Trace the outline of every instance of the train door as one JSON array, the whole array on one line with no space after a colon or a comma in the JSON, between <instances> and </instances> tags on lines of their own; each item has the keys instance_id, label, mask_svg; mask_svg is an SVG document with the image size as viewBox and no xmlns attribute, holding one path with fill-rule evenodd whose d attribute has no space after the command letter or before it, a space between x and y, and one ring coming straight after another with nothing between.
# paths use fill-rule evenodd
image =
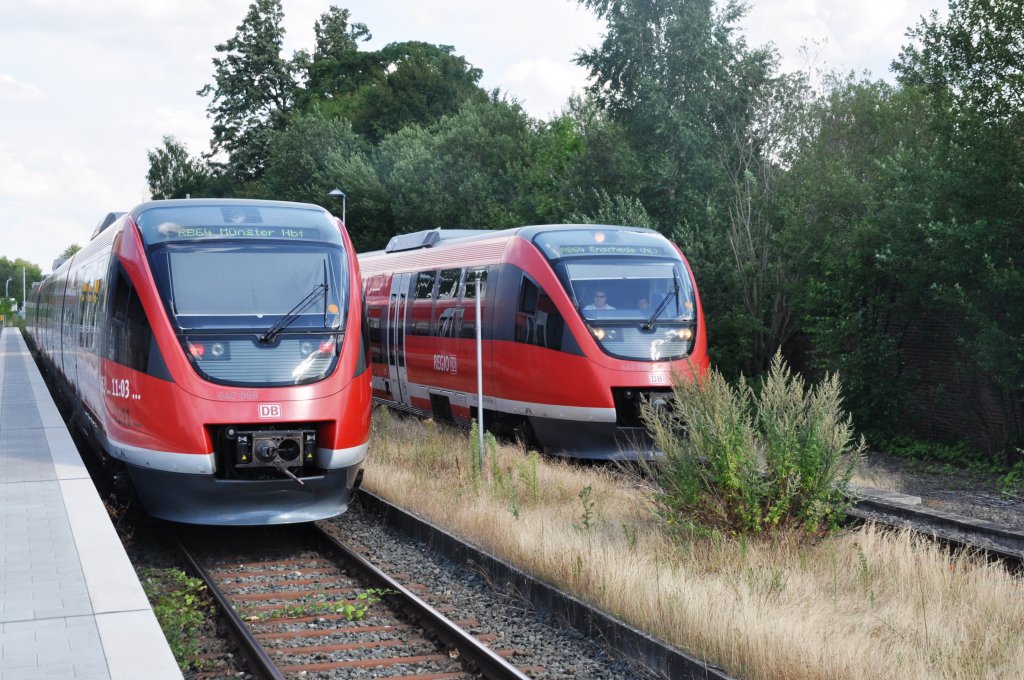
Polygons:
<instances>
[{"instance_id":1,"label":"train door","mask_svg":"<svg viewBox=\"0 0 1024 680\"><path fill-rule=\"evenodd\" d=\"M387 358L390 391L394 400L401 403L410 404L406 358L406 323L409 306L409 292L412 273L397 273L393 276L389 298L385 354Z\"/></svg>"}]
</instances>

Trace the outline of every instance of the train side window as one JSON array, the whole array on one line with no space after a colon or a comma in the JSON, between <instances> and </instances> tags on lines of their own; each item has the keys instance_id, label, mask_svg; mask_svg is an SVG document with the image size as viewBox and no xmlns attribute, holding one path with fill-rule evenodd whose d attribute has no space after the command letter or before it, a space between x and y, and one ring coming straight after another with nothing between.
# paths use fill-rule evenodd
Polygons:
<instances>
[{"instance_id":1,"label":"train side window","mask_svg":"<svg viewBox=\"0 0 1024 680\"><path fill-rule=\"evenodd\" d=\"M564 322L554 303L545 291L525 274L522 279L516 316L515 341L561 351L564 329Z\"/></svg>"},{"instance_id":2,"label":"train side window","mask_svg":"<svg viewBox=\"0 0 1024 680\"><path fill-rule=\"evenodd\" d=\"M487 269L469 269L466 273L462 297L462 319L459 330L459 338L475 338L476 330L475 322L476 318L475 303L478 287L480 292L481 304L487 297Z\"/></svg>"},{"instance_id":3,"label":"train side window","mask_svg":"<svg viewBox=\"0 0 1024 680\"><path fill-rule=\"evenodd\" d=\"M385 311L385 307L381 306L368 307L367 313L368 315L367 321L371 358L372 363L383 363L383 345L382 321Z\"/></svg>"},{"instance_id":4,"label":"train side window","mask_svg":"<svg viewBox=\"0 0 1024 680\"><path fill-rule=\"evenodd\" d=\"M430 272L420 272L417 276L414 293L414 299L432 299L434 284L436 276L436 272L432 271Z\"/></svg>"},{"instance_id":5,"label":"train side window","mask_svg":"<svg viewBox=\"0 0 1024 680\"><path fill-rule=\"evenodd\" d=\"M458 323L461 315L457 296L463 272L461 269L447 269L440 272L438 280L438 298L435 305L434 335L438 337L455 337L457 333Z\"/></svg>"},{"instance_id":6,"label":"train side window","mask_svg":"<svg viewBox=\"0 0 1024 680\"><path fill-rule=\"evenodd\" d=\"M430 336L432 331L431 326L432 322L434 293L437 276L436 270L428 272L420 272L415 279L411 309L411 318L406 330L408 335Z\"/></svg>"}]
</instances>

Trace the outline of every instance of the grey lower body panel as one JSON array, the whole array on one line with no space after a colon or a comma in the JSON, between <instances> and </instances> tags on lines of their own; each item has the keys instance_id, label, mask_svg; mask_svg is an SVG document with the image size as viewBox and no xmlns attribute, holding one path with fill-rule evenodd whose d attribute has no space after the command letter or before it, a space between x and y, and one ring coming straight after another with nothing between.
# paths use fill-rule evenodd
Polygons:
<instances>
[{"instance_id":1,"label":"grey lower body panel","mask_svg":"<svg viewBox=\"0 0 1024 680\"><path fill-rule=\"evenodd\" d=\"M620 426L613 422L587 422L535 417L528 418L534 434L547 453L576 458L600 460L627 460L652 459L659 455L650 436L645 428Z\"/></svg>"},{"instance_id":2,"label":"grey lower body panel","mask_svg":"<svg viewBox=\"0 0 1024 680\"><path fill-rule=\"evenodd\" d=\"M361 465L325 471L319 476L302 478L303 484L287 478L268 480L223 480L210 475L185 474L127 466L134 487L145 510L151 515L160 519L188 524L242 526L301 523L334 517L346 511L359 476Z\"/></svg>"}]
</instances>

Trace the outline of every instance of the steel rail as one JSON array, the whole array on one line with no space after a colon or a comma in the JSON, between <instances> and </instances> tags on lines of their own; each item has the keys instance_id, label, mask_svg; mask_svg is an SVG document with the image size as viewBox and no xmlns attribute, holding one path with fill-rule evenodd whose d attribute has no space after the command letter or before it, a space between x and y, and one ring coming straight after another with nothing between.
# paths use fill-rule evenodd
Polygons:
<instances>
[{"instance_id":1,"label":"steel rail","mask_svg":"<svg viewBox=\"0 0 1024 680\"><path fill-rule=\"evenodd\" d=\"M848 516L861 521L872 521L897 528L908 527L920 533L962 546L977 549L1006 560L1018 563L1024 562L1024 531L1012 529L987 521L962 516L934 509L908 505L867 491L868 495L860 499L848 512Z\"/></svg>"},{"instance_id":2,"label":"steel rail","mask_svg":"<svg viewBox=\"0 0 1024 680\"><path fill-rule=\"evenodd\" d=\"M262 645L258 642L250 629L235 610L230 602L217 585L212 577L195 556L180 539L175 531L168 527L167 532L192 571L204 581L220 612L227 626L229 634L238 647L242 655L249 664L249 672L260 680L284 680L284 676L273 662Z\"/></svg>"},{"instance_id":3,"label":"steel rail","mask_svg":"<svg viewBox=\"0 0 1024 680\"><path fill-rule=\"evenodd\" d=\"M416 595L316 524L311 526L323 542L344 561L358 569L363 577L380 587L399 594L405 603L420 620L419 624L433 631L443 643L456 649L473 670L492 680L529 680L529 678L491 649L461 628Z\"/></svg>"}]
</instances>

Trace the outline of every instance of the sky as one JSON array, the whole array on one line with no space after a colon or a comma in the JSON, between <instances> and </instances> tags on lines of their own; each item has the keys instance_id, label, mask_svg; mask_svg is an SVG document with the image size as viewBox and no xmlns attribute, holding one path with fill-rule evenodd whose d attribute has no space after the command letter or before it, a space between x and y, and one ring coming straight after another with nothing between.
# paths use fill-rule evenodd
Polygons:
<instances>
[{"instance_id":1,"label":"sky","mask_svg":"<svg viewBox=\"0 0 1024 680\"><path fill-rule=\"evenodd\" d=\"M87 242L97 222L109 211L126 211L148 198L146 183L147 151L161 147L163 135L178 137L194 155L207 150L210 136L207 103L195 92L213 79L214 46L231 38L247 12L250 0L0 0L0 256L37 263L45 274L67 245ZM593 15L571 0L334 0L350 10L352 21L366 23L374 37L365 47L374 50L394 41L417 40L449 45L483 71L482 85L516 98L532 116L544 119L559 111L569 96L587 86L585 71L571 62L576 52L600 45L602 26ZM753 0L743 25L749 45L775 44L785 70L814 68L861 72L891 80L889 65L905 42L906 30L929 12L946 8L944 0ZM313 47L315 20L333 4L328 0L283 0L286 54Z\"/></svg>"}]
</instances>

